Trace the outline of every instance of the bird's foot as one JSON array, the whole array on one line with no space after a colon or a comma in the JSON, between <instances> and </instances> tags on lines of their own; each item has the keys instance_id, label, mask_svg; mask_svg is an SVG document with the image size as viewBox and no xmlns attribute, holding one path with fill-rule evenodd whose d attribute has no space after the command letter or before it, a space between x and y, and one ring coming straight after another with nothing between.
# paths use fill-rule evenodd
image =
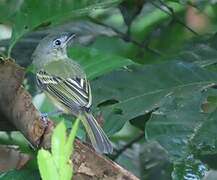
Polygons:
<instances>
[{"instance_id":1,"label":"bird's foot","mask_svg":"<svg viewBox=\"0 0 217 180\"><path fill-rule=\"evenodd\" d=\"M40 118L41 121L44 128L48 127L48 113L41 113Z\"/></svg>"},{"instance_id":2,"label":"bird's foot","mask_svg":"<svg viewBox=\"0 0 217 180\"><path fill-rule=\"evenodd\" d=\"M48 117L51 116L55 116L63 114L63 111L59 110L57 110L55 111L46 113L42 113L41 112L40 119L42 122L45 128L46 127L48 126Z\"/></svg>"}]
</instances>

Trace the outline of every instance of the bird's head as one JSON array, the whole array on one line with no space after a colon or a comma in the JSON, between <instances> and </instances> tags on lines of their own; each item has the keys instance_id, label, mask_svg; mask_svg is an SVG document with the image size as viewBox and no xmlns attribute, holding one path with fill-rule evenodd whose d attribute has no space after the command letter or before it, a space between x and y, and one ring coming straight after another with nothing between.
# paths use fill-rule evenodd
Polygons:
<instances>
[{"instance_id":1,"label":"bird's head","mask_svg":"<svg viewBox=\"0 0 217 180\"><path fill-rule=\"evenodd\" d=\"M64 32L65 33L57 34L51 34L42 39L36 48L32 56L33 62L33 63L36 67L40 67L49 63L50 62L67 58L67 45L71 44L73 42L75 35L76 34L72 33Z\"/></svg>"}]
</instances>

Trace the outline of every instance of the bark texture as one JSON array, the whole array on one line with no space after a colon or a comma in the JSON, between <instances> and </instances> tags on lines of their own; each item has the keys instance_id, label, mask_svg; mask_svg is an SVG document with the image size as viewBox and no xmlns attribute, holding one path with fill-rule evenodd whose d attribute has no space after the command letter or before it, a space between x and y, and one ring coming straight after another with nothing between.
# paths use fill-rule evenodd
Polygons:
<instances>
[{"instance_id":1,"label":"bark texture","mask_svg":"<svg viewBox=\"0 0 217 180\"><path fill-rule=\"evenodd\" d=\"M13 130L19 130L26 138L30 143L36 147L50 148L50 142L53 129L55 126L53 122L49 120L48 122L48 126L45 126L43 122L40 118L40 114L37 110L32 103L32 99L30 94L22 87L22 83L24 78L24 69L19 66L11 61L7 60L0 64L0 124L0 130L8 131ZM138 178L132 174L115 163L109 160L102 155L97 154L94 150L87 146L83 144L77 139L75 142L75 150L72 158L74 166L74 179L82 180L97 179L103 179L108 180L112 179L119 180L137 180Z\"/></svg>"}]
</instances>

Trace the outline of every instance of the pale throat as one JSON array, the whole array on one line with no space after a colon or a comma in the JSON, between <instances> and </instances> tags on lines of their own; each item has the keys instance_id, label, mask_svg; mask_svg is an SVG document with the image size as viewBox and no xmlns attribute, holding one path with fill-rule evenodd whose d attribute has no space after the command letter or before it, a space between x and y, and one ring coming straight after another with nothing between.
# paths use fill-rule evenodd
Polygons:
<instances>
[{"instance_id":1,"label":"pale throat","mask_svg":"<svg viewBox=\"0 0 217 180\"><path fill-rule=\"evenodd\" d=\"M34 63L35 64L37 69L41 69L42 68L48 64L55 61L59 61L67 59L68 57L66 50L67 49L63 49L61 50L55 50L49 51L51 52L37 54L37 56L35 56Z\"/></svg>"}]
</instances>

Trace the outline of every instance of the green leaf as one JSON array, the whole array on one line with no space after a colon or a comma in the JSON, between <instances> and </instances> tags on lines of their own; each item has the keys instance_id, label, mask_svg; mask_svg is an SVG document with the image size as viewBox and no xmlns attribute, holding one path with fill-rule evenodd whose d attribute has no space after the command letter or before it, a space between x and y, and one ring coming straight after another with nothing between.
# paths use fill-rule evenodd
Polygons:
<instances>
[{"instance_id":1,"label":"green leaf","mask_svg":"<svg viewBox=\"0 0 217 180\"><path fill-rule=\"evenodd\" d=\"M74 47L69 50L69 56L78 61L84 69L87 74L88 78L91 79L95 78L112 71L112 70L117 69L121 67L129 65L134 63L129 59L125 58L115 55L99 51L99 50L92 48L78 47Z\"/></svg>"},{"instance_id":2,"label":"green leaf","mask_svg":"<svg viewBox=\"0 0 217 180\"><path fill-rule=\"evenodd\" d=\"M185 158L191 153L190 144L190 139L194 134L200 124L205 120L207 115L201 112L202 93L196 89L199 87L192 87L185 90L180 90L175 92L164 99L164 103L162 105L158 110L153 113L151 119L147 122L146 129L146 134L148 139L153 139L158 141L168 152L170 157L173 161L180 159Z\"/></svg>"},{"instance_id":3,"label":"green leaf","mask_svg":"<svg viewBox=\"0 0 217 180\"><path fill-rule=\"evenodd\" d=\"M12 23L14 23L10 49L9 52L10 54L11 49L20 37L26 33L31 31L37 27L42 26L47 26L55 24L71 19L71 18L79 15L83 15L92 11L93 9L107 7L120 2L120 0L98 0L80 1L74 0L70 1L64 0L60 1L56 0L48 0L44 1L44 0L26 0L21 2L21 4L19 8L11 18Z\"/></svg>"},{"instance_id":4,"label":"green leaf","mask_svg":"<svg viewBox=\"0 0 217 180\"><path fill-rule=\"evenodd\" d=\"M38 153L38 159L39 169L43 180L50 179L55 179L66 180L71 179L71 178L73 174L72 164L70 159L71 155L73 152L73 144L79 124L79 120L76 120L70 133L68 138L66 140L66 129L65 125L63 121L58 124L56 128L55 128L52 136L51 149L52 154L45 150L41 149Z\"/></svg>"},{"instance_id":5,"label":"green leaf","mask_svg":"<svg viewBox=\"0 0 217 180\"><path fill-rule=\"evenodd\" d=\"M10 21L11 17L14 15L17 10L19 10L21 3L22 3L21 0L15 0L17 1L10 0L6 0L8 1L1 1L0 4L0 22L3 23L1 22L6 22Z\"/></svg>"},{"instance_id":6,"label":"green leaf","mask_svg":"<svg viewBox=\"0 0 217 180\"><path fill-rule=\"evenodd\" d=\"M140 155L139 159L141 166L141 179L148 180L153 180L157 179L158 180L170 180L171 178L171 173L173 169L173 164L169 161L168 154L162 146L161 146L155 141L149 141L145 143L140 151Z\"/></svg>"},{"instance_id":7,"label":"green leaf","mask_svg":"<svg viewBox=\"0 0 217 180\"><path fill-rule=\"evenodd\" d=\"M119 4L119 8L121 12L126 25L130 27L131 24L136 17L141 11L145 2L146 1L140 0L135 1L133 0L126 0L128 1L124 0L126 1L121 1L123 2Z\"/></svg>"},{"instance_id":8,"label":"green leaf","mask_svg":"<svg viewBox=\"0 0 217 180\"><path fill-rule=\"evenodd\" d=\"M73 171L73 167L71 163L68 163L64 165L60 170L60 175L61 179L59 180L71 180L72 179Z\"/></svg>"},{"instance_id":9,"label":"green leaf","mask_svg":"<svg viewBox=\"0 0 217 180\"><path fill-rule=\"evenodd\" d=\"M187 62L194 63L200 66L201 67L209 67L216 64L217 62L217 58L216 60L217 54L217 52L216 45L212 45L213 40L214 41L216 42L216 37L214 36L204 36L197 38L187 44L185 48L181 50L181 51L178 55L177 60L184 60Z\"/></svg>"},{"instance_id":10,"label":"green leaf","mask_svg":"<svg viewBox=\"0 0 217 180\"><path fill-rule=\"evenodd\" d=\"M191 142L193 146L197 151L199 154L204 155L216 154L217 152L217 140L216 136L217 122L217 110L211 114L206 121L200 124L200 125L195 132L193 138L192 136Z\"/></svg>"},{"instance_id":11,"label":"green leaf","mask_svg":"<svg viewBox=\"0 0 217 180\"><path fill-rule=\"evenodd\" d=\"M50 179L54 180L58 180L59 178L59 176L58 171L56 167L55 162L51 154L47 151L43 149L42 149L38 151L38 155L37 156L39 168L40 173L43 180L50 180Z\"/></svg>"},{"instance_id":12,"label":"green leaf","mask_svg":"<svg viewBox=\"0 0 217 180\"><path fill-rule=\"evenodd\" d=\"M29 169L21 169L17 170L13 170L5 172L1 172L0 175L0 179L3 180L15 180L13 179L20 180L27 180L31 179L32 180L36 180L40 179L40 176L38 171Z\"/></svg>"},{"instance_id":13,"label":"green leaf","mask_svg":"<svg viewBox=\"0 0 217 180\"><path fill-rule=\"evenodd\" d=\"M157 26L163 22L171 18L168 14L162 11L162 10L151 5L152 6L146 6L146 11L145 11L133 22L132 27L132 33L136 35L138 37L136 38L144 39L148 34L150 32L154 31ZM179 4L170 2L166 4L173 9L174 13L179 13L184 10L184 7ZM156 4L158 3L153 3ZM148 38L147 36L146 38ZM160 8L160 5L159 6Z\"/></svg>"},{"instance_id":14,"label":"green leaf","mask_svg":"<svg viewBox=\"0 0 217 180\"><path fill-rule=\"evenodd\" d=\"M24 136L21 132L15 131L9 133L7 132L1 131L0 134L0 144L5 145L11 145L11 144L19 146L19 148L22 152L31 153L33 152L32 148L29 147L29 143L26 140Z\"/></svg>"},{"instance_id":15,"label":"green leaf","mask_svg":"<svg viewBox=\"0 0 217 180\"><path fill-rule=\"evenodd\" d=\"M204 93L204 99L201 106L201 110L205 113L211 113L215 111L217 107L217 89L213 88L209 88L211 89L207 89Z\"/></svg>"},{"instance_id":16,"label":"green leaf","mask_svg":"<svg viewBox=\"0 0 217 180\"><path fill-rule=\"evenodd\" d=\"M176 95L175 92L178 91L182 92L187 91L196 92L209 85L217 80L217 74L205 70L189 63L177 62L173 63L165 63L165 64L142 66L123 71L117 71L96 80L92 82L94 102L99 105L109 100L113 100L113 105L101 106L105 120L104 128L110 136L122 128L126 121L127 121L147 113L152 110L162 105L164 97L171 95L172 97Z\"/></svg>"},{"instance_id":17,"label":"green leaf","mask_svg":"<svg viewBox=\"0 0 217 180\"><path fill-rule=\"evenodd\" d=\"M174 168L174 172L173 170L172 176L173 180L188 179L192 179L198 180L203 178L206 174L208 170L206 166L200 161L199 160L195 160L193 156L189 156L188 158L182 161L175 163Z\"/></svg>"},{"instance_id":18,"label":"green leaf","mask_svg":"<svg viewBox=\"0 0 217 180\"><path fill-rule=\"evenodd\" d=\"M71 158L70 157L73 152L73 146L72 146L76 136L77 131L79 127L79 122L80 122L79 118L77 119L76 119L75 123L74 123L72 128L68 137L64 148L65 152L64 155L67 160Z\"/></svg>"},{"instance_id":19,"label":"green leaf","mask_svg":"<svg viewBox=\"0 0 217 180\"><path fill-rule=\"evenodd\" d=\"M67 159L66 160L64 151L65 153L66 136L66 128L63 121L61 121L54 130L53 135L52 133L51 148L52 156L55 162L55 164L57 168L61 167L65 164Z\"/></svg>"},{"instance_id":20,"label":"green leaf","mask_svg":"<svg viewBox=\"0 0 217 180\"><path fill-rule=\"evenodd\" d=\"M199 91L195 89L192 89L187 91L183 91L176 93L175 97L170 96L165 99L165 103L158 110L153 113L151 118L146 127L146 133L149 138L157 140L169 153L171 159L176 161L180 159L187 158L189 154L204 155L217 154L217 146L216 133L217 123L216 119L217 115L216 111L210 115L202 110L201 106L204 100L204 96L209 97L210 92L204 91ZM215 94L211 91L213 96Z\"/></svg>"}]
</instances>

